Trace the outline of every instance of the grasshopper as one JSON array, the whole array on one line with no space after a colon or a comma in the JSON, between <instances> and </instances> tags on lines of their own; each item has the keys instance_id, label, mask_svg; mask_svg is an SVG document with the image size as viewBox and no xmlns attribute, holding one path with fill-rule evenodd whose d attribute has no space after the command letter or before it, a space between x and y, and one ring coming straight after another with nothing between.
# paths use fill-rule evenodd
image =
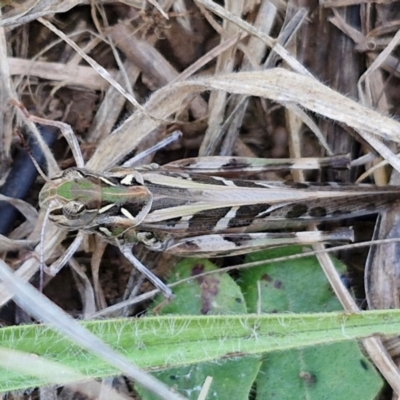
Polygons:
<instances>
[{"instance_id":1,"label":"grasshopper","mask_svg":"<svg viewBox=\"0 0 400 400\"><path fill-rule=\"evenodd\" d=\"M81 167L71 168L54 177L44 185L39 196L40 207L48 212L49 219L58 226L70 230L78 230L99 235L109 242L119 246L124 255L161 290L168 299L174 297L170 289L132 255L132 246L140 242L151 250L168 252L178 256L201 257L213 257L237 255L288 244L311 244L319 242L353 241L352 228L343 228L331 231L298 231L299 227L314 223L377 213L398 199L400 187L379 187L372 185L352 185L281 182L250 179L231 179L226 176L239 173L247 175L269 170L318 169L325 166L330 166L342 168L348 166L348 158L338 156L328 158L288 159L271 160L236 157L207 157L181 160L161 166L154 164L133 168L118 167L105 172L95 172ZM275 231L290 228L286 233Z\"/></svg>"}]
</instances>

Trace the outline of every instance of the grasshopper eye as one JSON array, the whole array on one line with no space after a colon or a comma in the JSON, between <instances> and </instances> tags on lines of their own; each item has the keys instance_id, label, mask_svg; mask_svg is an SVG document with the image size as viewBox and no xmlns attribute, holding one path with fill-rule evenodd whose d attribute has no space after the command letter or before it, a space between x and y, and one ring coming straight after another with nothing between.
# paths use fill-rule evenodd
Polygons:
<instances>
[{"instance_id":1,"label":"grasshopper eye","mask_svg":"<svg viewBox=\"0 0 400 400\"><path fill-rule=\"evenodd\" d=\"M69 219L76 219L80 217L86 209L86 206L82 203L74 201L72 201L63 206L62 211L64 216Z\"/></svg>"}]
</instances>

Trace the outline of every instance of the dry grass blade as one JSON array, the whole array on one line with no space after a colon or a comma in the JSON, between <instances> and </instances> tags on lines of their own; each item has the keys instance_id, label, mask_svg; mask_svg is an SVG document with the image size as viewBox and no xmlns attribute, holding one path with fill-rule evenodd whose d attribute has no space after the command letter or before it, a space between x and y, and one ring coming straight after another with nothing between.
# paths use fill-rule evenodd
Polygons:
<instances>
[{"instance_id":1,"label":"dry grass blade","mask_svg":"<svg viewBox=\"0 0 400 400\"><path fill-rule=\"evenodd\" d=\"M164 18L169 19L168 15L157 2L156 0L148 0L148 2L154 6L161 14Z\"/></svg>"},{"instance_id":2,"label":"dry grass blade","mask_svg":"<svg viewBox=\"0 0 400 400\"><path fill-rule=\"evenodd\" d=\"M144 111L141 106L134 97L125 90L109 73L109 72L100 65L83 51L69 38L52 24L48 21L42 18L38 18L38 22L39 21L53 32L59 36L72 47L77 53L81 55L83 59L89 63L95 71L113 86L117 90L130 102L136 107L140 110Z\"/></svg>"},{"instance_id":3,"label":"dry grass blade","mask_svg":"<svg viewBox=\"0 0 400 400\"><path fill-rule=\"evenodd\" d=\"M169 82L179 80L179 74L171 64L149 41L137 38L129 28L123 24L119 24L109 30L109 36L116 44L120 50L124 52L134 65L136 65L148 79L151 79L153 88L158 88L164 86ZM207 103L199 96L192 101L190 108L195 118L201 118L205 116L207 111Z\"/></svg>"},{"instance_id":4,"label":"dry grass blade","mask_svg":"<svg viewBox=\"0 0 400 400\"><path fill-rule=\"evenodd\" d=\"M234 145L237 140L249 102L250 98L245 96L238 96L232 103L230 114L225 120L221 127L221 131L217 140L213 140L216 142L223 140L219 154L224 155L232 154L232 150ZM261 69L261 62L266 50L266 44L254 36L251 36L246 47L251 52L251 58L244 60L241 70L248 71ZM259 10L254 26L266 34L270 34L277 16L277 8L269 2L263 2L260 6ZM212 154L216 154L216 147L212 149ZM222 132L227 133L222 138ZM249 51L245 53L248 57Z\"/></svg>"},{"instance_id":5,"label":"dry grass blade","mask_svg":"<svg viewBox=\"0 0 400 400\"><path fill-rule=\"evenodd\" d=\"M209 0L196 0L196 2L202 5L206 8L213 12L217 15L232 22L237 25L246 32L247 32L261 39L270 47L292 68L296 71L302 74L306 75L310 75L309 71L302 65L292 56L274 39L255 28L251 25L224 9L224 8Z\"/></svg>"},{"instance_id":6,"label":"dry grass blade","mask_svg":"<svg viewBox=\"0 0 400 400\"><path fill-rule=\"evenodd\" d=\"M5 29L0 27L0 126L2 127L0 133L0 143L2 144L0 147L0 160L5 160L9 158L12 138L12 114L8 107L9 100L14 96L14 89L11 84L11 73L10 68L7 62L7 43ZM0 168L0 173L3 173L4 168ZM2 15L2 11L0 7L0 18Z\"/></svg>"},{"instance_id":7,"label":"dry grass blade","mask_svg":"<svg viewBox=\"0 0 400 400\"><path fill-rule=\"evenodd\" d=\"M232 93L267 98L283 104L287 103L291 104L295 103L304 108L336 121L344 123L357 131L399 142L400 123L360 104L336 92L314 79L282 69L270 69L272 70L234 73L223 76L203 78L174 84L165 87L156 92L145 105L147 112L159 119L165 120L173 114L179 111L187 98L207 90L221 90ZM158 121L150 119L140 113L136 112L130 117L110 136L100 144L87 166L96 170L106 169L116 164L134 149L138 142L159 125ZM400 170L400 166L391 159L388 159L389 163ZM388 158L387 154L381 154L384 158Z\"/></svg>"},{"instance_id":8,"label":"dry grass blade","mask_svg":"<svg viewBox=\"0 0 400 400\"><path fill-rule=\"evenodd\" d=\"M0 23L0 26L15 28L21 25L28 23L37 19L43 17L57 13L62 13L80 5L90 4L90 0L69 0L65 1L53 0L48 0L44 1L38 0L32 0L25 3L23 8L18 7L6 14Z\"/></svg>"},{"instance_id":9,"label":"dry grass blade","mask_svg":"<svg viewBox=\"0 0 400 400\"><path fill-rule=\"evenodd\" d=\"M7 61L9 66L11 75L29 75L45 79L48 79L56 81L62 81L64 85L75 85L84 86L96 90L105 90L109 86L108 82L98 79L98 74L91 67L71 65L67 64L42 61L38 61L32 62L28 60L9 57Z\"/></svg>"},{"instance_id":10,"label":"dry grass blade","mask_svg":"<svg viewBox=\"0 0 400 400\"><path fill-rule=\"evenodd\" d=\"M66 232L64 232L58 228L54 227L51 227L46 234L46 248L49 252L51 256L58 246L66 237ZM32 257L23 263L18 269L15 273L18 276L29 282L33 276L38 271L39 265L38 259ZM12 295L4 283L0 283L0 305L6 304L12 297ZM38 245L34 250L36 254L40 254L40 249Z\"/></svg>"},{"instance_id":11,"label":"dry grass blade","mask_svg":"<svg viewBox=\"0 0 400 400\"><path fill-rule=\"evenodd\" d=\"M0 235L0 251L2 252L17 251L21 250L32 249L38 241L26 240L22 240L10 239L2 235Z\"/></svg>"},{"instance_id":12,"label":"dry grass blade","mask_svg":"<svg viewBox=\"0 0 400 400\"><path fill-rule=\"evenodd\" d=\"M209 109L208 126L199 151L199 156L207 156L215 153L220 137L220 130L223 123L228 94L225 92L218 92L212 91L209 101ZM229 73L233 71L235 64L234 54L236 53L236 46L235 46L218 55L216 69L216 75ZM222 27L225 31L226 37L237 36L240 30L238 26L234 24L227 19L224 19ZM225 7L234 15L240 17L243 11L244 3L243 1L235 1L231 2L227 2ZM223 41L223 37L221 35L221 41Z\"/></svg>"},{"instance_id":13,"label":"dry grass blade","mask_svg":"<svg viewBox=\"0 0 400 400\"><path fill-rule=\"evenodd\" d=\"M125 104L125 98L112 86L109 87L100 106L97 111L87 136L88 140L93 142L100 141L106 137L112 130L112 129L117 122ZM140 69L128 60L124 65L125 71L131 84L133 84L138 80L140 73ZM123 78L120 74L116 78L122 85Z\"/></svg>"}]
</instances>

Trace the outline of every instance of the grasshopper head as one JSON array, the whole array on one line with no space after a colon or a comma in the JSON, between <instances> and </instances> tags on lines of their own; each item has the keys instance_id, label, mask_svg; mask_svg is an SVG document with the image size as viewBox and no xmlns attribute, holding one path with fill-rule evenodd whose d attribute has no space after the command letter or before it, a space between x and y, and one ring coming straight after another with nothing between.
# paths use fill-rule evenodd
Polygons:
<instances>
[{"instance_id":1,"label":"grasshopper head","mask_svg":"<svg viewBox=\"0 0 400 400\"><path fill-rule=\"evenodd\" d=\"M101 187L99 179L92 175L87 175L83 169L73 169L67 170L51 179L51 181L45 184L39 195L39 204L42 209L47 210L50 208L49 215L49 219L57 225L72 230L78 229L89 226L97 215L101 202Z\"/></svg>"},{"instance_id":2,"label":"grasshopper head","mask_svg":"<svg viewBox=\"0 0 400 400\"><path fill-rule=\"evenodd\" d=\"M153 197L149 190L143 184L143 177L135 171L122 174L118 173L100 174L81 168L71 168L58 175L45 184L39 195L39 203L41 208L48 211L49 219L57 225L71 230L82 229L88 231L94 231L100 234L107 232L106 236L118 236L123 232L141 223L151 209Z\"/></svg>"}]
</instances>

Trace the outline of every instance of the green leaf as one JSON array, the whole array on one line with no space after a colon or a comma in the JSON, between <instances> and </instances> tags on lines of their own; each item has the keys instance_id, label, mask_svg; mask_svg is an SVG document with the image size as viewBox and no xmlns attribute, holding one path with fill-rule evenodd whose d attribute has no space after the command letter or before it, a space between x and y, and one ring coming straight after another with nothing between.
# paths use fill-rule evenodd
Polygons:
<instances>
[{"instance_id":1,"label":"green leaf","mask_svg":"<svg viewBox=\"0 0 400 400\"><path fill-rule=\"evenodd\" d=\"M176 368L172 368L153 374L159 379L171 387L178 389L180 393L190 399L197 400L203 385L207 377L211 377L212 381L207 398L212 398L222 400L247 400L254 381L259 371L260 361L254 357L239 357L232 360L224 360L216 362L201 363L191 366ZM157 400L155 395L137 386L138 391L143 400Z\"/></svg>"},{"instance_id":2,"label":"green leaf","mask_svg":"<svg viewBox=\"0 0 400 400\"><path fill-rule=\"evenodd\" d=\"M81 323L88 329L138 365L143 368L152 369L192 365L196 363L224 359L235 359L239 356L259 355L266 352L339 342L345 342L378 334L387 335L395 335L400 333L400 310L378 310L354 314L341 312L306 314L292 314L288 313L256 315L252 314L197 316L165 316L142 318L93 321ZM41 357L58 362L89 377L100 377L117 375L119 371L68 341L47 325L28 325L0 329L0 346L30 353L33 358ZM0 369L0 392L68 381L61 376L55 375L51 381L40 378L40 371L32 370L29 374L18 371L16 366L11 367L8 363ZM336 363L336 359L330 359L329 363Z\"/></svg>"},{"instance_id":3,"label":"green leaf","mask_svg":"<svg viewBox=\"0 0 400 400\"><path fill-rule=\"evenodd\" d=\"M159 314L192 315L229 314L247 313L243 295L239 286L227 273L219 274L218 273L197 278L196 275L210 271L217 271L219 267L205 259L190 259L186 259L178 263L167 283L172 283L186 278L193 277L190 281L178 286L174 290L175 298L171 303L159 310ZM163 302L164 298L159 297L156 304Z\"/></svg>"},{"instance_id":4,"label":"green leaf","mask_svg":"<svg viewBox=\"0 0 400 400\"><path fill-rule=\"evenodd\" d=\"M368 360L360 351L356 342L345 342L343 343L311 347L281 352L274 352L267 354L259 375L256 381L257 393L257 399L313 400L374 399L382 388L382 380L378 373Z\"/></svg>"},{"instance_id":5,"label":"green leaf","mask_svg":"<svg viewBox=\"0 0 400 400\"><path fill-rule=\"evenodd\" d=\"M293 349L268 354L266 361L262 364L257 382L257 399L280 398L302 400L323 399L338 400L350 398L374 399L382 388L383 381L371 363L361 352L356 342L343 343L311 347L304 349ZM316 257L306 257L298 259L262 265L243 272L241 282L249 312L256 312L259 308L262 313L291 311L292 312L316 312L340 310L342 307L333 293L329 283L321 269ZM291 246L248 255L245 262L259 261L298 254L305 249L301 246ZM339 260L332 258L339 273L346 273L346 267Z\"/></svg>"},{"instance_id":6,"label":"green leaf","mask_svg":"<svg viewBox=\"0 0 400 400\"><path fill-rule=\"evenodd\" d=\"M242 271L241 278L239 282L245 297L249 312L273 313L289 311L294 312L323 312L334 311L342 309L340 303L334 294L329 283L321 269L317 257L306 257L297 259L266 264ZM304 246L290 246L246 255L246 262L251 262L267 260L299 254L304 250ZM336 259L332 259L340 274L346 273L346 266Z\"/></svg>"}]
</instances>

